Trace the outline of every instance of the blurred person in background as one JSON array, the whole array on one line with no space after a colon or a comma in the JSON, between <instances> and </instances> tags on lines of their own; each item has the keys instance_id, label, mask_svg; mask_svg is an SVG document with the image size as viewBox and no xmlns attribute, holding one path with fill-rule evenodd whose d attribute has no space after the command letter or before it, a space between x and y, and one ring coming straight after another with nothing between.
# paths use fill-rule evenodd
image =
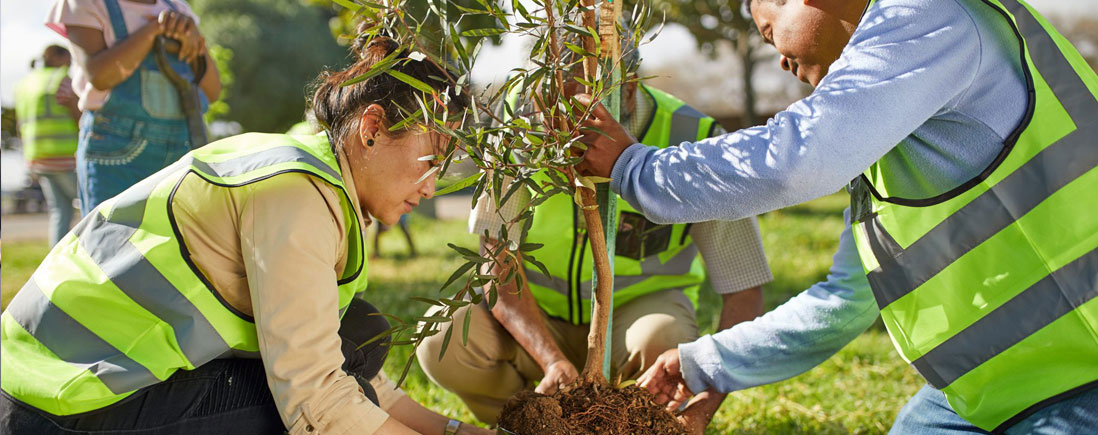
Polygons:
<instances>
[{"instance_id":1,"label":"blurred person in background","mask_svg":"<svg viewBox=\"0 0 1098 435\"><path fill-rule=\"evenodd\" d=\"M42 187L49 211L49 243L52 248L69 229L74 213L73 203L77 195L77 184L74 155L77 149L79 109L68 75L71 58L68 50L58 45L49 45L44 51L41 58L42 67L35 69L17 84L15 91L15 110L24 157L30 173Z\"/></svg>"}]
</instances>

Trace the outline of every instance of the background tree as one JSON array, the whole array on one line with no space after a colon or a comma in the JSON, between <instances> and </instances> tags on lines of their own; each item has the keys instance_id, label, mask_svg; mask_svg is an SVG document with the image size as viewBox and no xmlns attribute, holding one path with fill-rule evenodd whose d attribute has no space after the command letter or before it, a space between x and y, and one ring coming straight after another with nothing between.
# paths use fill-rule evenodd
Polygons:
<instances>
[{"instance_id":1,"label":"background tree","mask_svg":"<svg viewBox=\"0 0 1098 435\"><path fill-rule=\"evenodd\" d=\"M742 0L652 0L648 1L654 11L666 13L674 23L684 26L695 38L698 48L711 56L716 55L718 44L722 41L730 41L744 69L741 75L743 94L742 109L744 125L754 125L758 117L756 106L756 94L753 80L755 67L758 62L769 60L769 56L765 57L758 56L758 47L764 43L755 28L754 22L742 14Z\"/></svg>"},{"instance_id":2,"label":"background tree","mask_svg":"<svg viewBox=\"0 0 1098 435\"><path fill-rule=\"evenodd\" d=\"M302 119L306 98L306 87L325 66L339 65L348 61L347 50L336 43L329 30L328 20L334 15L330 10L313 6L302 0L190 0L191 6L201 19L200 27L209 42L228 50L220 54L218 61L227 60L228 69L237 76L248 79L234 81L225 87L225 101L231 109L222 119L239 122L246 131L281 132Z\"/></svg>"}]
</instances>

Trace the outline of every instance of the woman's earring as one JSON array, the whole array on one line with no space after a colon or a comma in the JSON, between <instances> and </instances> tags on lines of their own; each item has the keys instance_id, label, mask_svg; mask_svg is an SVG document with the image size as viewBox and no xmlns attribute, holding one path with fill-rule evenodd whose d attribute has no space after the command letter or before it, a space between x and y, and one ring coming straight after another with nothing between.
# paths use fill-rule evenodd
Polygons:
<instances>
[{"instance_id":1,"label":"woman's earring","mask_svg":"<svg viewBox=\"0 0 1098 435\"><path fill-rule=\"evenodd\" d=\"M374 139L371 138L366 141L366 145L370 147L374 146Z\"/></svg>"}]
</instances>

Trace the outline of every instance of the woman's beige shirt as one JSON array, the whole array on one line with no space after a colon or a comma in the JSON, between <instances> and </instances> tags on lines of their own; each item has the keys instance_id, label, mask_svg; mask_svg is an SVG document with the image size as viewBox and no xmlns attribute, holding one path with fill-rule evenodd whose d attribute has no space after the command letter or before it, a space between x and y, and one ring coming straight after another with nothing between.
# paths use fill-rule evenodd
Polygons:
<instances>
[{"instance_id":1,"label":"woman's beige shirt","mask_svg":"<svg viewBox=\"0 0 1098 435\"><path fill-rule=\"evenodd\" d=\"M347 225L341 209L338 189L315 177L291 172L241 187L229 188L212 185L191 174L182 181L189 189L204 190L203 194L189 196L190 200L175 199L173 210L192 260L228 305L254 318L268 383L281 416L290 433L372 433L389 417L385 410L405 395L381 374L372 382L380 400L380 409L365 397L355 379L340 369L344 360L340 348L337 281L347 261ZM351 198L358 198L345 154L338 155L341 171ZM359 216L363 216L356 199L352 201ZM366 228L366 222L360 219L360 228Z\"/></svg>"}]
</instances>

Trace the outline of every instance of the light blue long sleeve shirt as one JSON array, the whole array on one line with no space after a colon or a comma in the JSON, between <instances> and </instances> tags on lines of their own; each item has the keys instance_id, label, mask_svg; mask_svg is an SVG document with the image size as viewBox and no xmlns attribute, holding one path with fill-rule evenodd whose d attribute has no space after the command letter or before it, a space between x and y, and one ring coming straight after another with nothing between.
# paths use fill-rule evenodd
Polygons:
<instances>
[{"instance_id":1,"label":"light blue long sleeve shirt","mask_svg":"<svg viewBox=\"0 0 1098 435\"><path fill-rule=\"evenodd\" d=\"M1017 127L1025 112L1027 95L1017 39L1001 15L979 1L947 0L880 0L868 8L847 46L813 93L762 125L693 143L662 149L635 144L624 152L613 167L611 187L649 219L659 223L737 219L796 204L835 192L881 158L901 169L889 186L891 195L924 199L948 191L982 172L1003 148L1004 140ZM840 236L840 244L827 280L816 284L760 318L679 346L686 385L696 393L712 387L724 393L783 380L801 373L827 359L872 324L879 312L864 275L848 225Z\"/></svg>"}]
</instances>

